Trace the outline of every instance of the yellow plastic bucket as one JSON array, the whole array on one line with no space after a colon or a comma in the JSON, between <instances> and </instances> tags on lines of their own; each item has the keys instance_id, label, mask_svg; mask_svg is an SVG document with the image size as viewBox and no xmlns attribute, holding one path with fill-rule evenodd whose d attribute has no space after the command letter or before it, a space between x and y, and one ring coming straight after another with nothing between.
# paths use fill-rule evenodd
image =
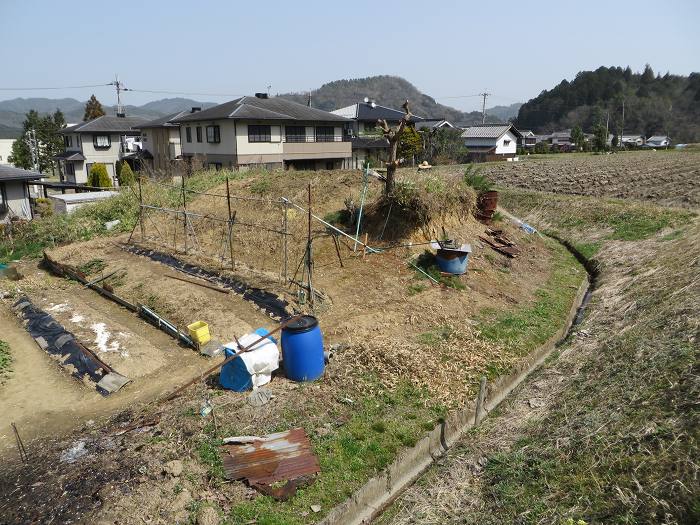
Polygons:
<instances>
[{"instance_id":1,"label":"yellow plastic bucket","mask_svg":"<svg viewBox=\"0 0 700 525\"><path fill-rule=\"evenodd\" d=\"M187 326L189 334L193 341L199 345L203 345L210 341L211 337L210 338L209 327L207 323L202 321L197 321Z\"/></svg>"}]
</instances>

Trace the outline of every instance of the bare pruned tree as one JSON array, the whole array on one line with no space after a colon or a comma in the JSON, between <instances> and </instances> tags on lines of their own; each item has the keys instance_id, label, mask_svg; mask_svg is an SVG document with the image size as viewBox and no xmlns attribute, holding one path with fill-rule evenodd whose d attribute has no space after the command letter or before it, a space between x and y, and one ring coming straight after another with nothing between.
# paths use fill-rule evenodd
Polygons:
<instances>
[{"instance_id":1,"label":"bare pruned tree","mask_svg":"<svg viewBox=\"0 0 700 525\"><path fill-rule=\"evenodd\" d=\"M386 174L385 191L386 196L392 194L395 186L395 173L400 161L397 157L398 146L402 134L406 126L410 121L412 114L409 107L409 102L407 99L402 106L405 112L405 114L396 127L392 128L387 124L386 120L378 120L378 125L382 131L384 136L389 141L389 157L386 166L387 170Z\"/></svg>"}]
</instances>

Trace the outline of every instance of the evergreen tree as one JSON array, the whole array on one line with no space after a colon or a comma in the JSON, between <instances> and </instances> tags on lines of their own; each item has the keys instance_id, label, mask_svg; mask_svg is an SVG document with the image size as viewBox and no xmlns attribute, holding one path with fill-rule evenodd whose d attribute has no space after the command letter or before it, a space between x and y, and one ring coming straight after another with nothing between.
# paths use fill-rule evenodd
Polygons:
<instances>
[{"instance_id":1,"label":"evergreen tree","mask_svg":"<svg viewBox=\"0 0 700 525\"><path fill-rule=\"evenodd\" d=\"M90 169L88 184L89 186L98 187L112 187L112 182L109 176L105 165L101 163L94 163Z\"/></svg>"},{"instance_id":2,"label":"evergreen tree","mask_svg":"<svg viewBox=\"0 0 700 525\"><path fill-rule=\"evenodd\" d=\"M594 131L594 147L596 151L602 151L606 150L607 142L607 132L604 124L600 123L595 126Z\"/></svg>"},{"instance_id":3,"label":"evergreen tree","mask_svg":"<svg viewBox=\"0 0 700 525\"><path fill-rule=\"evenodd\" d=\"M123 161L120 168L119 173L117 176L120 186L128 186L133 184L136 180L135 176L130 166L127 162Z\"/></svg>"},{"instance_id":4,"label":"evergreen tree","mask_svg":"<svg viewBox=\"0 0 700 525\"><path fill-rule=\"evenodd\" d=\"M401 136L398 146L398 158L412 159L422 151L423 147L423 141L420 135L416 130L414 126L406 126Z\"/></svg>"},{"instance_id":5,"label":"evergreen tree","mask_svg":"<svg viewBox=\"0 0 700 525\"><path fill-rule=\"evenodd\" d=\"M584 147L585 141L585 137L582 130L580 126L575 126L571 132L571 141L575 144L577 151L582 151Z\"/></svg>"},{"instance_id":6,"label":"evergreen tree","mask_svg":"<svg viewBox=\"0 0 700 525\"><path fill-rule=\"evenodd\" d=\"M101 104L98 100L94 94L93 94L87 102L85 107L85 111L83 121L88 121L101 116L105 116L105 112L103 109Z\"/></svg>"},{"instance_id":7,"label":"evergreen tree","mask_svg":"<svg viewBox=\"0 0 700 525\"><path fill-rule=\"evenodd\" d=\"M30 170L35 169L31 153L30 145L30 138L32 129L37 135L37 142L39 137L37 131L40 127L40 118L38 112L34 110L30 110L25 116L23 124L23 131L20 137L14 141L12 148L12 153L9 158L9 162L20 168Z\"/></svg>"}]
</instances>

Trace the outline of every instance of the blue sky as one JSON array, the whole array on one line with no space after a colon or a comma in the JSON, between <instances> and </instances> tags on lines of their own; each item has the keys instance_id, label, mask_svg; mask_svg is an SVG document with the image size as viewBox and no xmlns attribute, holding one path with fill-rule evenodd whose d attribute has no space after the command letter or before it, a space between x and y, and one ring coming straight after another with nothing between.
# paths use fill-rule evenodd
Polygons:
<instances>
[{"instance_id":1,"label":"blue sky","mask_svg":"<svg viewBox=\"0 0 700 525\"><path fill-rule=\"evenodd\" d=\"M649 62L655 71L685 74L700 70L700 3L690 0L615 2L592 0L581 2L494 1L363 1L229 1L191 0L102 2L75 0L68 1L0 0L0 87L50 87L108 83L117 72L127 88L192 93L220 93L228 96L195 95L190 98L218 102L271 87L271 92L305 91L332 80L383 74L400 75L440 102L469 111L481 106L478 97L450 98L490 91L489 106L526 100L581 71L605 65L628 65L639 71ZM104 103L115 103L114 88L102 87L91 89L67 89L44 91L0 91L0 99L41 96L86 99L93 91ZM123 101L132 105L176 95L128 92Z\"/></svg>"}]
</instances>

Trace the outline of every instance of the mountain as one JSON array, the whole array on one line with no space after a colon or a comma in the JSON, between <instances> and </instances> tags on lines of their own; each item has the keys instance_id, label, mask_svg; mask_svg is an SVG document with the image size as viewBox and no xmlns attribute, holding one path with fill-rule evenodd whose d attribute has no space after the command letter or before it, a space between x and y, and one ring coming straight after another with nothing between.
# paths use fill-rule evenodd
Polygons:
<instances>
[{"instance_id":1,"label":"mountain","mask_svg":"<svg viewBox=\"0 0 700 525\"><path fill-rule=\"evenodd\" d=\"M83 118L85 103L72 98L53 99L45 98L17 98L0 102L0 138L15 138L20 135L26 113L33 109L37 111L42 115L55 112L59 108L64 114L66 122L71 123L81 122ZM215 105L211 102L201 102L186 98L167 98L147 103L141 106L126 105L124 108L127 115L138 116L149 119L153 119L197 106L205 108ZM116 106L102 105L107 114L116 114Z\"/></svg>"},{"instance_id":2,"label":"mountain","mask_svg":"<svg viewBox=\"0 0 700 525\"><path fill-rule=\"evenodd\" d=\"M474 123L481 122L481 112L473 112L465 113L454 108L437 103L432 97L421 92L408 81L400 77L385 75L355 79L341 80L330 82L311 92L311 103L313 107L329 111L344 107L361 101L366 97L373 99L381 105L399 109L405 100L409 100L412 113L418 116L430 118L445 118L453 123ZM288 93L278 95L305 105L308 100L308 93ZM492 121L500 121L493 116L489 117L487 112L487 120Z\"/></svg>"},{"instance_id":3,"label":"mountain","mask_svg":"<svg viewBox=\"0 0 700 525\"><path fill-rule=\"evenodd\" d=\"M518 127L543 132L579 126L587 133L598 123L608 124L611 133L619 133L622 128L626 134L641 134L647 137L656 134L668 134L674 142L700 142L700 73L692 73L688 76L655 74L648 64L642 73L633 73L629 67L601 67L593 71L581 71L572 81L565 80L550 90L546 90L520 107L516 123ZM624 129L622 119L623 100L624 104Z\"/></svg>"},{"instance_id":4,"label":"mountain","mask_svg":"<svg viewBox=\"0 0 700 525\"><path fill-rule=\"evenodd\" d=\"M330 111L359 102L368 97L385 106L399 108L407 98L410 102L412 112L418 116L430 118L446 118L453 123L468 124L481 122L481 112L463 112L451 107L437 103L433 98L421 92L405 79L394 76L383 75L358 79L340 80L325 84L311 93L313 107ZM72 98L55 99L43 98L18 98L0 102L0 134L9 137L19 137L26 112L35 109L41 114L53 113L57 109L63 111L67 123L76 123L82 121L85 103ZM153 119L197 106L207 108L216 104L211 102L201 102L187 98L165 98L138 106L126 105L125 112L129 115ZM514 112L502 106L498 106L487 112L487 122L499 122L506 119L503 115ZM308 93L288 93L279 96L304 104L308 101ZM103 104L106 114L116 114L116 107Z\"/></svg>"},{"instance_id":5,"label":"mountain","mask_svg":"<svg viewBox=\"0 0 700 525\"><path fill-rule=\"evenodd\" d=\"M524 103L519 102L506 106L502 105L498 105L490 108L486 108L486 114L491 116L504 122L515 119L518 115L518 111L523 104Z\"/></svg>"}]
</instances>

